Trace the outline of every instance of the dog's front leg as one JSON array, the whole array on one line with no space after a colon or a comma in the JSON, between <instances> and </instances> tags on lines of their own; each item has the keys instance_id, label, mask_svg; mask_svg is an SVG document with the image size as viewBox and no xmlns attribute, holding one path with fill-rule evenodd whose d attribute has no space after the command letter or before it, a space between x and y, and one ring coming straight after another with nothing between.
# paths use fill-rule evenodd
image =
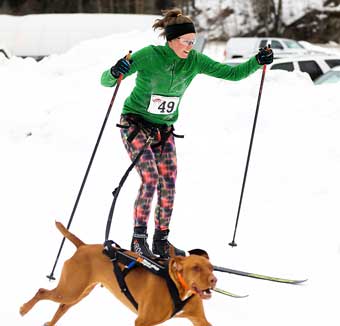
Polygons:
<instances>
[{"instance_id":1,"label":"dog's front leg","mask_svg":"<svg viewBox=\"0 0 340 326\"><path fill-rule=\"evenodd\" d=\"M190 320L192 322L193 326L211 326L211 325L206 318L204 314L203 315L197 314L199 315L194 315L186 313L187 312L183 312L177 315L176 314L176 318L186 318Z\"/></svg>"},{"instance_id":2,"label":"dog's front leg","mask_svg":"<svg viewBox=\"0 0 340 326\"><path fill-rule=\"evenodd\" d=\"M135 326L151 326L158 325L170 319L172 311L172 305L171 301L166 300L165 301L163 297L163 301L158 300L152 300L147 303L143 302L139 303L138 310L138 315L135 321Z\"/></svg>"},{"instance_id":3,"label":"dog's front leg","mask_svg":"<svg viewBox=\"0 0 340 326\"><path fill-rule=\"evenodd\" d=\"M148 311L144 313L143 311L138 310L138 316L135 321L135 326L151 326L158 325L164 322L170 318L170 315L164 316L162 312L162 314L158 314L157 312L153 311L152 306L150 310L149 308Z\"/></svg>"},{"instance_id":4,"label":"dog's front leg","mask_svg":"<svg viewBox=\"0 0 340 326\"><path fill-rule=\"evenodd\" d=\"M206 316L198 317L189 316L187 317L193 324L193 326L211 326L211 325L207 320L205 317Z\"/></svg>"},{"instance_id":5,"label":"dog's front leg","mask_svg":"<svg viewBox=\"0 0 340 326\"><path fill-rule=\"evenodd\" d=\"M135 321L135 326L152 326L157 325L162 322L161 321L157 321L154 319L147 316L143 316L143 317L138 316L136 320Z\"/></svg>"},{"instance_id":6,"label":"dog's front leg","mask_svg":"<svg viewBox=\"0 0 340 326\"><path fill-rule=\"evenodd\" d=\"M211 325L206 318L204 310L203 303L201 299L197 297L195 297L189 302L188 302L183 311L176 315L175 317L183 318L187 318L188 319L192 322L194 326L211 326Z\"/></svg>"}]
</instances>

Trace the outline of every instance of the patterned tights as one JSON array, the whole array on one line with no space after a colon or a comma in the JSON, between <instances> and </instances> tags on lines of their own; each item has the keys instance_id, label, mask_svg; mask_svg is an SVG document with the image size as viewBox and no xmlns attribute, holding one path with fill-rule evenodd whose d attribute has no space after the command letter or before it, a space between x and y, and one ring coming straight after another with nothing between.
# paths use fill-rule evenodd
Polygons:
<instances>
[{"instance_id":1,"label":"patterned tights","mask_svg":"<svg viewBox=\"0 0 340 326\"><path fill-rule=\"evenodd\" d=\"M168 229L173 208L175 193L175 184L177 172L177 165L176 150L174 137L171 133L164 145L163 152L161 146L153 147L149 145L135 166L142 180L134 206L134 226L147 226L151 209L153 197L156 190L158 198L154 216L156 229L164 230ZM141 129L131 143L126 140L133 130L135 126L132 125L129 129L121 128L121 136L125 147L132 161L143 147L146 142L148 135ZM120 123L124 125L128 125L126 119L123 115ZM159 133L153 143L161 141Z\"/></svg>"}]
</instances>

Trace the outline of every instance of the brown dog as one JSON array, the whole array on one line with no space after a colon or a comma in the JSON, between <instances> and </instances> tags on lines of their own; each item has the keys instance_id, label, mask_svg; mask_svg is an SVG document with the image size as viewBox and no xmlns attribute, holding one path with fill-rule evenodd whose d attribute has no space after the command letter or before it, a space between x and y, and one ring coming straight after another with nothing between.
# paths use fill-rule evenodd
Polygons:
<instances>
[{"instance_id":1,"label":"brown dog","mask_svg":"<svg viewBox=\"0 0 340 326\"><path fill-rule=\"evenodd\" d=\"M36 303L41 300L50 300L60 303L59 307L51 321L44 324L48 326L53 326L69 308L76 304L89 294L97 284L101 284L114 294L120 301L138 315L134 326L150 326L162 323L172 317L173 309L173 302L165 280L140 266L133 268L127 275L125 279L127 286L138 305L138 311L122 292L119 286L113 271L112 263L108 257L103 254L103 245L87 245L69 231L60 223L56 221L56 225L60 232L78 248L75 254L68 260L64 264L59 283L54 290L39 289L33 298L20 307L20 314L24 315L31 310ZM185 257L177 256L169 260L169 275L176 286L181 300L183 300L192 294L195 294L174 317L187 317L195 326L205 326L210 325L205 316L203 306L202 299L206 299L211 297L210 289L215 287L217 279L212 273L213 268L208 259L197 255L192 255Z\"/></svg>"}]
</instances>

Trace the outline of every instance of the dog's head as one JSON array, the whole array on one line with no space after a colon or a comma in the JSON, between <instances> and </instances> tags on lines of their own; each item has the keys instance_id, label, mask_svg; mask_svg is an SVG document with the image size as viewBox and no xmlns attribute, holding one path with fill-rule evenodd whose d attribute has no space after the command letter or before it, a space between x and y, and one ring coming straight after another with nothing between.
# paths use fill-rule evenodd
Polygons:
<instances>
[{"instance_id":1,"label":"dog's head","mask_svg":"<svg viewBox=\"0 0 340 326\"><path fill-rule=\"evenodd\" d=\"M198 295L203 299L209 299L211 296L211 290L215 287L217 280L213 273L213 266L206 257L192 254L194 255L186 256L188 257L177 256L171 259L169 263L169 272L171 277L180 288L185 290L184 292L187 296L189 292L194 293Z\"/></svg>"}]
</instances>

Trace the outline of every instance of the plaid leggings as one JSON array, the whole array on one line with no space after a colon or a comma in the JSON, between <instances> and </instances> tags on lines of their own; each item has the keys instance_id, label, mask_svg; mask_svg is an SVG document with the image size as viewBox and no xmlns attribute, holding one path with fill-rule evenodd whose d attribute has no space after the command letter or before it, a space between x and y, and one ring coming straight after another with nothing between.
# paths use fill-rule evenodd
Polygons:
<instances>
[{"instance_id":1,"label":"plaid leggings","mask_svg":"<svg viewBox=\"0 0 340 326\"><path fill-rule=\"evenodd\" d=\"M164 230L168 229L173 208L175 193L175 184L177 173L177 165L176 150L174 137L171 133L164 145L163 150L161 146L152 147L148 146L135 166L142 180L134 206L134 226L147 226L151 209L152 199L157 188L158 199L154 217L156 229ZM126 140L136 126L133 125L128 128L121 128L121 136L125 147L129 155L132 161L145 145L148 135L141 129L131 143ZM120 123L123 125L128 125L126 118L122 115ZM154 141L155 144L160 141L159 132Z\"/></svg>"}]
</instances>

